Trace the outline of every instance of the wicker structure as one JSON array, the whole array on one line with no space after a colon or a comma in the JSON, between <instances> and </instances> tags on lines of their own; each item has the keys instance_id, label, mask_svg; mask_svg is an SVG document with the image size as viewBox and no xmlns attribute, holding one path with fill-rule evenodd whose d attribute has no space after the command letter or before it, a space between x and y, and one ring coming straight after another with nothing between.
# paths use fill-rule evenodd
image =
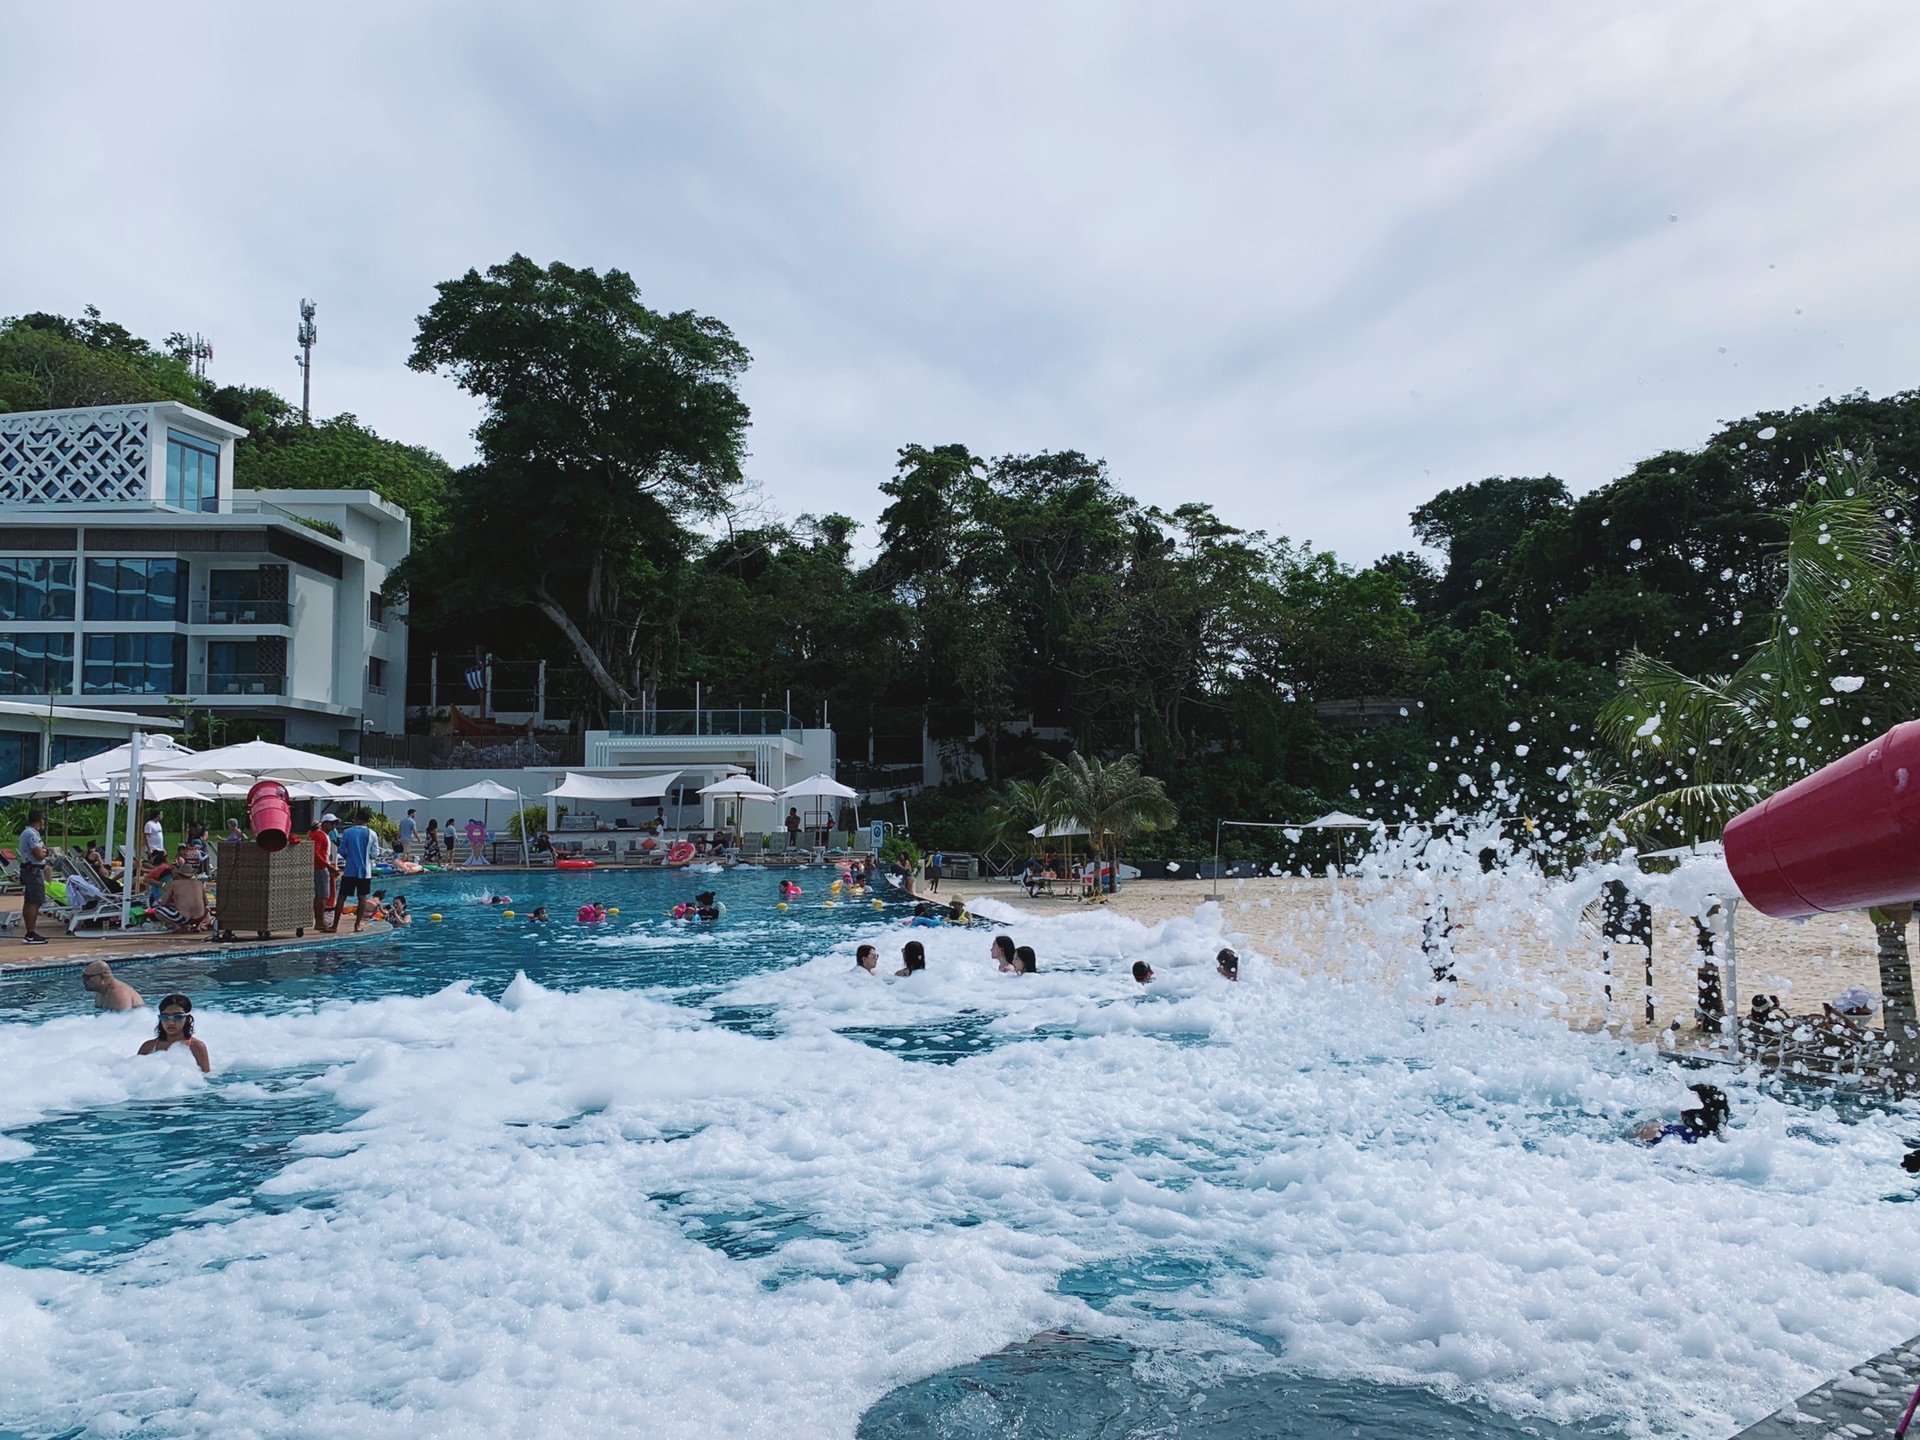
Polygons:
<instances>
[{"instance_id":1,"label":"wicker structure","mask_svg":"<svg viewBox=\"0 0 1920 1440\"><path fill-rule=\"evenodd\" d=\"M312 921L312 850L305 844L293 844L277 852L267 852L251 842L225 841L219 845L217 875L217 918L221 933L228 935L248 931L264 939L279 931L299 936Z\"/></svg>"}]
</instances>

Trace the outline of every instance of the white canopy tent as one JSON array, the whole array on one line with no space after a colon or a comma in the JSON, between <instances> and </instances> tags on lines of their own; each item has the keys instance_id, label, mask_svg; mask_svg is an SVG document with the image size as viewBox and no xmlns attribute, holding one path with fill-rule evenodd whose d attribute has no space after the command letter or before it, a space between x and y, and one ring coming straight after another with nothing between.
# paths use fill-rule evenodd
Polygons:
<instances>
[{"instance_id":1,"label":"white canopy tent","mask_svg":"<svg viewBox=\"0 0 1920 1440\"><path fill-rule=\"evenodd\" d=\"M797 799L848 799L853 801L855 831L859 829L858 801L860 792L821 771L779 791L779 799L786 801ZM830 813L827 806L815 806L810 809L819 813ZM831 824L807 828L832 829Z\"/></svg>"}]
</instances>

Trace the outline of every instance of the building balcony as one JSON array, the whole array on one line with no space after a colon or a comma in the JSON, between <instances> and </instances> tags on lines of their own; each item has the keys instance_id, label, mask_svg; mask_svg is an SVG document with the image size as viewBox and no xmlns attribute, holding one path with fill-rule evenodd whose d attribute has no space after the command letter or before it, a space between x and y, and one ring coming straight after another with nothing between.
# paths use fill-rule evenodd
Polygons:
<instances>
[{"instance_id":1,"label":"building balcony","mask_svg":"<svg viewBox=\"0 0 1920 1440\"><path fill-rule=\"evenodd\" d=\"M196 674L189 677L188 692L196 696L280 696L286 693L286 677L280 674L235 672L214 674Z\"/></svg>"},{"instance_id":2,"label":"building balcony","mask_svg":"<svg viewBox=\"0 0 1920 1440\"><path fill-rule=\"evenodd\" d=\"M192 602L189 608L190 624L207 625L287 626L291 624L291 604L284 600L212 600Z\"/></svg>"}]
</instances>

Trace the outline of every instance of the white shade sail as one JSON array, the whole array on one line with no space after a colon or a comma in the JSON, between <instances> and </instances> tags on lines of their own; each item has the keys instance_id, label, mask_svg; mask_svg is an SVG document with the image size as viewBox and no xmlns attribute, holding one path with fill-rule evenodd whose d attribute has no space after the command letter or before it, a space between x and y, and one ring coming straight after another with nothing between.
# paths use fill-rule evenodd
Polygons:
<instances>
[{"instance_id":1,"label":"white shade sail","mask_svg":"<svg viewBox=\"0 0 1920 1440\"><path fill-rule=\"evenodd\" d=\"M723 777L698 791L703 797L714 799L760 800L771 801L780 798L778 792L743 775Z\"/></svg>"},{"instance_id":2,"label":"white shade sail","mask_svg":"<svg viewBox=\"0 0 1920 1440\"><path fill-rule=\"evenodd\" d=\"M489 779L440 795L439 799L478 799L483 801L512 800L517 799L517 792Z\"/></svg>"},{"instance_id":3,"label":"white shade sail","mask_svg":"<svg viewBox=\"0 0 1920 1440\"><path fill-rule=\"evenodd\" d=\"M613 801L664 797L681 772L675 771L656 774L628 776L594 776L568 772L559 786L543 793L549 797L593 801Z\"/></svg>"},{"instance_id":4,"label":"white shade sail","mask_svg":"<svg viewBox=\"0 0 1920 1440\"><path fill-rule=\"evenodd\" d=\"M799 798L828 797L857 799L860 792L823 773L818 773L783 789L780 793L781 798Z\"/></svg>"}]
</instances>

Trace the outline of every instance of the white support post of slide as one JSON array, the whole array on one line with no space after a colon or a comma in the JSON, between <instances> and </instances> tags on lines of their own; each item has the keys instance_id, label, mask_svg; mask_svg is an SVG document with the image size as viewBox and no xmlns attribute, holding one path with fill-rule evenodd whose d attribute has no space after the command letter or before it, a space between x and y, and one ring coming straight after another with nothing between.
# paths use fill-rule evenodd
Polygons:
<instances>
[{"instance_id":1,"label":"white support post of slide","mask_svg":"<svg viewBox=\"0 0 1920 1440\"><path fill-rule=\"evenodd\" d=\"M1735 931L1739 897L1721 901L1727 917L1725 957L1725 990L1723 1016L1723 1024L1730 1026L1727 1032L1732 1054L1737 1058L1741 1051L1740 1013L1738 1006L1737 961Z\"/></svg>"}]
</instances>

